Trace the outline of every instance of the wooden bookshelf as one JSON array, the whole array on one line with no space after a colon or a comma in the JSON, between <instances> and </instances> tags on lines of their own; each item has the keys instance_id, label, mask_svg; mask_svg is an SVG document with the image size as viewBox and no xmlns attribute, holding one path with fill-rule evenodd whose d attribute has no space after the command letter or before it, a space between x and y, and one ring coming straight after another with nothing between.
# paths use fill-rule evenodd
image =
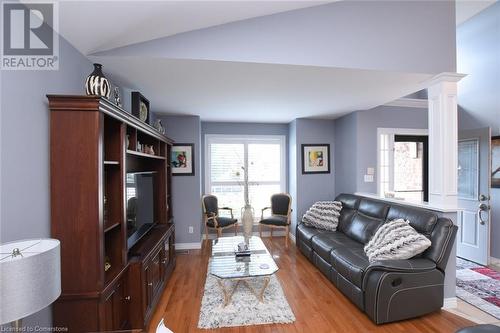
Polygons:
<instances>
[{"instance_id":1,"label":"wooden bookshelf","mask_svg":"<svg viewBox=\"0 0 500 333\"><path fill-rule=\"evenodd\" d=\"M48 95L51 118L50 150L51 160L51 234L61 242L62 295L54 304L54 326L66 327L71 331L114 331L126 329L143 329L147 326L160 295L175 265L174 246L174 227L171 209L171 174L168 167L168 154L173 141L105 99L94 96L74 96ZM127 246L126 196L126 172L156 171L155 219L157 226L149 232L130 250ZM141 144L153 148L154 155L136 150ZM143 306L143 300L147 300L147 308Z\"/></svg>"}]
</instances>

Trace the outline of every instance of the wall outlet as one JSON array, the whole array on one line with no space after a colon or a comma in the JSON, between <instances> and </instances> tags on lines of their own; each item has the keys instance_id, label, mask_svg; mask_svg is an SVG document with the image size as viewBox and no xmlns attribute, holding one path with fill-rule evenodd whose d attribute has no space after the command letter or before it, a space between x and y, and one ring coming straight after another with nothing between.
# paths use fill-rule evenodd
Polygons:
<instances>
[{"instance_id":1,"label":"wall outlet","mask_svg":"<svg viewBox=\"0 0 500 333\"><path fill-rule=\"evenodd\" d=\"M375 173L375 168L371 167L368 167L367 170L367 175L374 175Z\"/></svg>"},{"instance_id":2,"label":"wall outlet","mask_svg":"<svg viewBox=\"0 0 500 333\"><path fill-rule=\"evenodd\" d=\"M374 176L372 175L364 175L364 182L370 183L374 181Z\"/></svg>"},{"instance_id":3,"label":"wall outlet","mask_svg":"<svg viewBox=\"0 0 500 333\"><path fill-rule=\"evenodd\" d=\"M191 234L195 231L194 230L193 226L189 226L188 231L189 234Z\"/></svg>"}]
</instances>

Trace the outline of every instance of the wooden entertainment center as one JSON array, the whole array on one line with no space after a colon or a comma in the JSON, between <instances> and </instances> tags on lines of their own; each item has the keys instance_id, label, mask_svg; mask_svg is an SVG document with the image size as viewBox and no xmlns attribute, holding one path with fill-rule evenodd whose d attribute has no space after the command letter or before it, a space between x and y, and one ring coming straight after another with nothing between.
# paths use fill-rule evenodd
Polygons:
<instances>
[{"instance_id":1,"label":"wooden entertainment center","mask_svg":"<svg viewBox=\"0 0 500 333\"><path fill-rule=\"evenodd\" d=\"M61 240L62 293L53 306L53 325L57 327L67 327L70 332L85 332L116 331L126 329L143 329L147 327L160 296L175 266L174 229L171 200L171 173L169 160L172 141L154 128L121 109L106 99L95 96L80 96L48 95L50 114L51 237ZM154 199L154 219L157 224L129 249L127 245L127 172L155 172ZM146 153L138 151L139 143L153 147L154 152Z\"/></svg>"}]
</instances>

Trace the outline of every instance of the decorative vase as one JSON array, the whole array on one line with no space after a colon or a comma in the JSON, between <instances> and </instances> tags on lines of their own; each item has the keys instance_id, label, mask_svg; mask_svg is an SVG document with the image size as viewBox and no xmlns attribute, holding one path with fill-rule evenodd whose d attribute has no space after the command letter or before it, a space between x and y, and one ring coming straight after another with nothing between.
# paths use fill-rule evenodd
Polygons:
<instances>
[{"instance_id":1,"label":"decorative vase","mask_svg":"<svg viewBox=\"0 0 500 333\"><path fill-rule=\"evenodd\" d=\"M109 82L102 72L102 65L100 64L94 63L94 71L87 77L85 85L87 95L95 95L104 97L109 98L111 90Z\"/></svg>"},{"instance_id":2,"label":"decorative vase","mask_svg":"<svg viewBox=\"0 0 500 333\"><path fill-rule=\"evenodd\" d=\"M249 241L252 235L253 229L253 221L254 219L253 208L248 204L247 203L243 209L242 217L243 233L245 241L245 244L249 245Z\"/></svg>"}]
</instances>

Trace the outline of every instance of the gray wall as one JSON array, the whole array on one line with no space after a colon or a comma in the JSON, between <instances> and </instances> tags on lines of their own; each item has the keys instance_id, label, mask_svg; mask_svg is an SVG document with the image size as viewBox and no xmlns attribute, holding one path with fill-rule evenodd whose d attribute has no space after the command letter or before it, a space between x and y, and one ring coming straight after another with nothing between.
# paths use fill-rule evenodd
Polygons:
<instances>
[{"instance_id":1,"label":"gray wall","mask_svg":"<svg viewBox=\"0 0 500 333\"><path fill-rule=\"evenodd\" d=\"M168 136L178 143L194 143L195 171L195 176L172 176L172 189L173 195L172 200L174 220L176 231L176 243L200 243L201 239L201 226L202 222L201 205L201 176L203 168L201 162L201 124L199 116L171 116L157 115L157 118L161 119ZM194 229L192 234L187 233L190 226Z\"/></svg>"},{"instance_id":2,"label":"gray wall","mask_svg":"<svg viewBox=\"0 0 500 333\"><path fill-rule=\"evenodd\" d=\"M355 193L357 189L356 177L358 168L357 165L357 157L356 153L358 148L357 143L357 133L358 129L357 122L358 112L354 112L335 120L334 134L336 143L334 159L335 173L335 186L336 194L345 193Z\"/></svg>"},{"instance_id":3,"label":"gray wall","mask_svg":"<svg viewBox=\"0 0 500 333\"><path fill-rule=\"evenodd\" d=\"M295 228L298 219L297 198L298 197L297 184L298 173L301 172L300 157L300 148L301 147L297 148L297 120L293 120L289 125L288 130L288 149L289 153L288 166L288 191L292 198L292 214L291 221L293 226L292 231L295 235Z\"/></svg>"},{"instance_id":4,"label":"gray wall","mask_svg":"<svg viewBox=\"0 0 500 333\"><path fill-rule=\"evenodd\" d=\"M58 71L2 71L1 78L1 177L0 242L31 238L50 237L50 224L49 153L49 112L46 94L83 94L85 78L94 69L89 61L62 38L60 38L60 62ZM50 308L48 308L24 320L27 325L49 326L51 322Z\"/></svg>"},{"instance_id":5,"label":"gray wall","mask_svg":"<svg viewBox=\"0 0 500 333\"><path fill-rule=\"evenodd\" d=\"M456 68L455 55L455 1L340 1L334 3L250 19L179 34L100 53L108 55L141 55L158 56L176 59L196 59L308 65L427 73L454 72Z\"/></svg>"},{"instance_id":6,"label":"gray wall","mask_svg":"<svg viewBox=\"0 0 500 333\"><path fill-rule=\"evenodd\" d=\"M335 140L337 143L335 153L335 161L337 169L336 178L336 194L358 192L377 193L377 128L393 128L428 129L428 109L387 106L381 106L370 110L362 111L358 111L342 117L335 121ZM368 183L364 182L364 176L368 167L375 167L375 173L374 182Z\"/></svg>"},{"instance_id":7,"label":"gray wall","mask_svg":"<svg viewBox=\"0 0 500 333\"><path fill-rule=\"evenodd\" d=\"M427 109L386 106L381 106L370 110L358 112L357 121L358 119L357 138L357 173L356 178L358 192L377 193L377 128L397 128L428 129L428 114ZM374 182L368 183L364 183L364 176L368 167L374 167L376 172Z\"/></svg>"},{"instance_id":8,"label":"gray wall","mask_svg":"<svg viewBox=\"0 0 500 333\"><path fill-rule=\"evenodd\" d=\"M335 193L335 146L334 132L335 126L333 120L297 119L291 124L289 134L293 138L289 139L290 149L294 149L294 153L290 153L290 156L296 155L295 162L291 159L289 168L291 173L290 178L294 178L295 182L290 181L290 192L295 193L294 202L294 214L292 220L292 231L295 235L295 227L297 222L312 204L317 201L324 200L333 200ZM328 174L302 174L302 167L301 160L302 156L301 147L302 144L330 144L330 166L331 172Z\"/></svg>"},{"instance_id":9,"label":"gray wall","mask_svg":"<svg viewBox=\"0 0 500 333\"><path fill-rule=\"evenodd\" d=\"M460 81L458 87L458 103L461 110L459 114L459 124L462 129L470 129L490 126L494 135L500 135L500 79L500 44L499 40L500 32L500 1L460 25L457 30L457 63L458 71L469 75ZM500 258L500 189L492 187L491 192L491 257Z\"/></svg>"}]
</instances>

